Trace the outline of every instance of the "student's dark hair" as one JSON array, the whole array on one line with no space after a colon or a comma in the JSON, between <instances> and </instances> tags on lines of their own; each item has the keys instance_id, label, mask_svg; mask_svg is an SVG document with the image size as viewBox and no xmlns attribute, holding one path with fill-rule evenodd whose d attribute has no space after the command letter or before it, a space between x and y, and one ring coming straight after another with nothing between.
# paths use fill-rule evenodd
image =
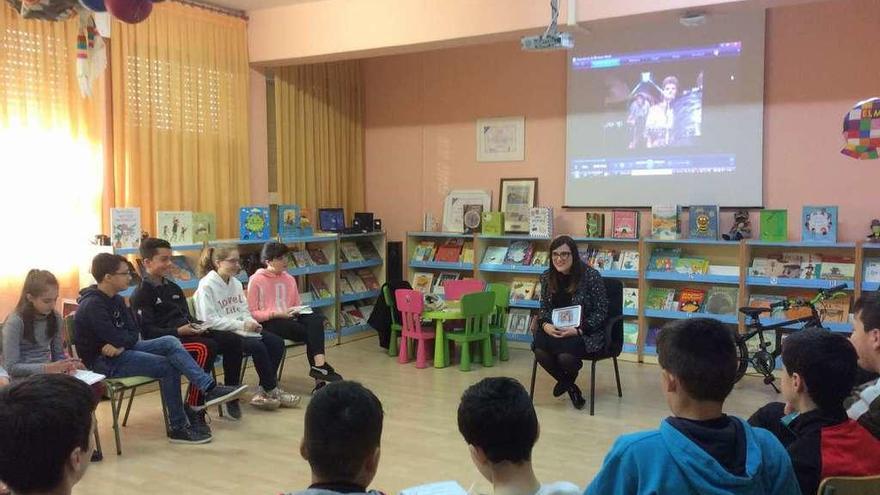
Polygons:
<instances>
[{"instance_id":1,"label":"student's dark hair","mask_svg":"<svg viewBox=\"0 0 880 495\"><path fill-rule=\"evenodd\" d=\"M99 253L93 258L91 266L91 273L92 275L98 283L102 282L106 275L115 273L119 268L120 264L125 264L129 267L129 263L124 256L108 253Z\"/></svg>"},{"instance_id":2,"label":"student's dark hair","mask_svg":"<svg viewBox=\"0 0 880 495\"><path fill-rule=\"evenodd\" d=\"M37 269L31 269L26 275L19 300L16 306L15 311L23 322L23 339L36 344L34 333L34 321L37 316L35 308L31 302L27 299L27 295L36 298L40 297L51 288L59 289L59 284L55 276L49 271ZM50 340L57 333L59 324L57 314L53 310L47 317L46 325L47 335Z\"/></svg>"},{"instance_id":3,"label":"student's dark hair","mask_svg":"<svg viewBox=\"0 0 880 495\"><path fill-rule=\"evenodd\" d=\"M282 258L288 254L289 250L288 246L280 242L270 241L263 245L260 256L260 259L264 264L275 259Z\"/></svg>"},{"instance_id":4,"label":"student's dark hair","mask_svg":"<svg viewBox=\"0 0 880 495\"><path fill-rule=\"evenodd\" d=\"M149 237L142 240L139 247L139 253L142 259L150 259L158 254L159 249L167 249L171 250L172 248L170 244L167 240L163 239Z\"/></svg>"},{"instance_id":5,"label":"student's dark hair","mask_svg":"<svg viewBox=\"0 0 880 495\"><path fill-rule=\"evenodd\" d=\"M212 246L206 245L202 250L198 264L198 276L203 277L212 271L217 269L217 264L218 262L227 258L229 254L238 249L234 244L223 244L222 245Z\"/></svg>"},{"instance_id":6,"label":"student's dark hair","mask_svg":"<svg viewBox=\"0 0 880 495\"><path fill-rule=\"evenodd\" d=\"M662 327L657 340L657 353L660 366L678 379L686 393L694 399L704 401L723 402L732 390L738 365L733 331L721 322L711 318L692 318L668 323Z\"/></svg>"},{"instance_id":7,"label":"student's dark hair","mask_svg":"<svg viewBox=\"0 0 880 495\"><path fill-rule=\"evenodd\" d=\"M880 328L880 296L876 293L868 293L863 295L854 303L853 312L860 320L864 325L865 332Z\"/></svg>"},{"instance_id":8,"label":"student's dark hair","mask_svg":"<svg viewBox=\"0 0 880 495\"><path fill-rule=\"evenodd\" d=\"M782 361L789 376L797 372L805 382L808 395L821 410L833 411L842 408L844 399L848 396L856 377L858 356L856 350L844 335L818 328L811 328L789 334L782 342Z\"/></svg>"},{"instance_id":9,"label":"student's dark hair","mask_svg":"<svg viewBox=\"0 0 880 495\"><path fill-rule=\"evenodd\" d=\"M468 388L462 396L458 411L458 428L467 443L481 448L492 463L507 461L518 464L530 460L533 447L539 436L538 420L530 398L523 386L516 380L506 377L493 377L484 379Z\"/></svg>"},{"instance_id":10,"label":"student's dark hair","mask_svg":"<svg viewBox=\"0 0 880 495\"><path fill-rule=\"evenodd\" d=\"M571 237L566 235L562 235L555 238L551 243L549 249L550 262L549 269L549 293L554 294L559 290L565 290L570 293L574 293L577 288L584 273L585 267L579 256L577 245ZM560 287L563 274L558 271L552 261L552 252L564 245L567 245L571 252L572 265L569 273L570 277L570 281L568 287Z\"/></svg>"},{"instance_id":11,"label":"student's dark hair","mask_svg":"<svg viewBox=\"0 0 880 495\"><path fill-rule=\"evenodd\" d=\"M341 381L328 384L315 393L306 410L304 424L304 437L303 442L308 455L308 461L314 474L325 480L341 482L352 481L362 469L364 464L380 445L383 423L383 412L381 402L371 391L359 383L351 381Z\"/></svg>"},{"instance_id":12,"label":"student's dark hair","mask_svg":"<svg viewBox=\"0 0 880 495\"><path fill-rule=\"evenodd\" d=\"M86 451L88 447L95 401L91 388L82 381L65 374L41 374L31 376L0 391L0 478L16 493L47 492L58 487L63 480L65 465L72 451L78 447Z\"/></svg>"}]
</instances>

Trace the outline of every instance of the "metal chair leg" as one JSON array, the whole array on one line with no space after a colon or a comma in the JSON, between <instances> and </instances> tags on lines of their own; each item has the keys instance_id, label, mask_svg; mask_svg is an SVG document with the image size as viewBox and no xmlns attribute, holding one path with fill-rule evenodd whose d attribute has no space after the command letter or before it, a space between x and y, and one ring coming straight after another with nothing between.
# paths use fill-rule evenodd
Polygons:
<instances>
[{"instance_id":1,"label":"metal chair leg","mask_svg":"<svg viewBox=\"0 0 880 495\"><path fill-rule=\"evenodd\" d=\"M248 355L244 355L242 361L241 371L240 372L239 383L243 383L249 357Z\"/></svg>"},{"instance_id":2,"label":"metal chair leg","mask_svg":"<svg viewBox=\"0 0 880 495\"><path fill-rule=\"evenodd\" d=\"M94 457L96 460L100 460L103 458L102 449L99 433L97 421L96 417L93 411L93 418L95 422L94 438L95 442L95 452Z\"/></svg>"},{"instance_id":3,"label":"metal chair leg","mask_svg":"<svg viewBox=\"0 0 880 495\"><path fill-rule=\"evenodd\" d=\"M131 394L127 406L122 425L123 427L127 426L127 423L134 398L137 386L131 389ZM124 390L123 392L123 399L124 397Z\"/></svg>"},{"instance_id":4,"label":"metal chair leg","mask_svg":"<svg viewBox=\"0 0 880 495\"><path fill-rule=\"evenodd\" d=\"M615 375L618 393L618 397L622 397L622 391L620 377L619 373L617 360L616 357L612 358L613 362Z\"/></svg>"},{"instance_id":5,"label":"metal chair leg","mask_svg":"<svg viewBox=\"0 0 880 495\"><path fill-rule=\"evenodd\" d=\"M595 380L596 362L594 359L591 363L591 375L590 398L590 415L593 416L594 414L595 392Z\"/></svg>"},{"instance_id":6,"label":"metal chair leg","mask_svg":"<svg viewBox=\"0 0 880 495\"><path fill-rule=\"evenodd\" d=\"M121 455L122 453L121 445L120 428L118 421L121 407L121 398L117 398L124 392L118 392L114 390L111 390L110 397L111 407L113 422L113 426L117 455Z\"/></svg>"},{"instance_id":7,"label":"metal chair leg","mask_svg":"<svg viewBox=\"0 0 880 495\"><path fill-rule=\"evenodd\" d=\"M538 363L536 358L534 358L533 361L529 394L530 398L533 402L535 384L536 380L536 372Z\"/></svg>"},{"instance_id":8,"label":"metal chair leg","mask_svg":"<svg viewBox=\"0 0 880 495\"><path fill-rule=\"evenodd\" d=\"M285 345L281 362L280 362L277 374L277 381L280 382L281 380L285 364L287 357L287 349L286 345Z\"/></svg>"}]
</instances>

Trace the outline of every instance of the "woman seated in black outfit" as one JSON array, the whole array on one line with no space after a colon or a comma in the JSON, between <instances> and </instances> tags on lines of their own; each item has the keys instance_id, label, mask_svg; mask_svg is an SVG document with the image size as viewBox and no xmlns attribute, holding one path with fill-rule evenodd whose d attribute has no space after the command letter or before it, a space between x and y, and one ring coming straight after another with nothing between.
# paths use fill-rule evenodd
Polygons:
<instances>
[{"instance_id":1,"label":"woman seated in black outfit","mask_svg":"<svg viewBox=\"0 0 880 495\"><path fill-rule=\"evenodd\" d=\"M608 302L603 281L597 271L583 263L579 257L576 245L570 236L559 236L550 245L551 265L540 277L542 291L538 325L534 337L533 349L537 360L544 369L558 381L552 393L556 397L568 392L574 406L578 409L584 408L585 400L575 381L582 364L582 359L603 349L604 339L602 325L607 316ZM576 326L557 328L552 323L553 309L581 305L581 322Z\"/></svg>"}]
</instances>

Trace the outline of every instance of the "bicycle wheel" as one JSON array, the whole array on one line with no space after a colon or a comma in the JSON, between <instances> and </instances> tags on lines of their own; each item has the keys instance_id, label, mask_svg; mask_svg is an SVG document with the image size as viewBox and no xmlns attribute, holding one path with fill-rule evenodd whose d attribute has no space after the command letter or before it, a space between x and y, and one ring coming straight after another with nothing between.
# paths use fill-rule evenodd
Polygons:
<instances>
[{"instance_id":1,"label":"bicycle wheel","mask_svg":"<svg viewBox=\"0 0 880 495\"><path fill-rule=\"evenodd\" d=\"M770 376L775 368L775 361L770 353L765 350L761 350L756 352L752 360L753 368L759 373L765 376Z\"/></svg>"},{"instance_id":2,"label":"bicycle wheel","mask_svg":"<svg viewBox=\"0 0 880 495\"><path fill-rule=\"evenodd\" d=\"M748 368L749 362L749 357L747 345L744 340L736 339L736 349L738 366L735 377L735 382L738 382L745 374Z\"/></svg>"}]
</instances>

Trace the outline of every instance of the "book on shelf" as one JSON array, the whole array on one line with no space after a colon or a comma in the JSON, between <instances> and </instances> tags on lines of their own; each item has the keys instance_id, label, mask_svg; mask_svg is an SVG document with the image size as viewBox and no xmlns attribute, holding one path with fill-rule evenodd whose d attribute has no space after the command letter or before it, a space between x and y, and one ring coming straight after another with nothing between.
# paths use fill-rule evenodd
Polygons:
<instances>
[{"instance_id":1,"label":"book on shelf","mask_svg":"<svg viewBox=\"0 0 880 495\"><path fill-rule=\"evenodd\" d=\"M304 293L300 293L300 299L303 304L309 304L313 302L314 300L314 295L310 292L306 292Z\"/></svg>"},{"instance_id":2,"label":"book on shelf","mask_svg":"<svg viewBox=\"0 0 880 495\"><path fill-rule=\"evenodd\" d=\"M787 210L781 209L766 209L760 211L760 240L766 242L782 242L787 241L788 235L787 214Z\"/></svg>"},{"instance_id":3,"label":"book on shelf","mask_svg":"<svg viewBox=\"0 0 880 495\"><path fill-rule=\"evenodd\" d=\"M434 274L427 272L414 272L411 283L413 289L419 291L423 293L431 293L434 276Z\"/></svg>"},{"instance_id":4,"label":"book on shelf","mask_svg":"<svg viewBox=\"0 0 880 495\"><path fill-rule=\"evenodd\" d=\"M367 290L374 291L380 289L380 285L375 275L371 270L365 268L357 270L357 274L363 282Z\"/></svg>"},{"instance_id":5,"label":"book on shelf","mask_svg":"<svg viewBox=\"0 0 880 495\"><path fill-rule=\"evenodd\" d=\"M674 270L676 273L692 275L703 275L708 273L709 265L709 260L704 258L688 257L681 257L675 260Z\"/></svg>"},{"instance_id":6,"label":"book on shelf","mask_svg":"<svg viewBox=\"0 0 880 495\"><path fill-rule=\"evenodd\" d=\"M452 272L441 272L437 275L437 279L434 284L432 292L439 295L444 295L444 286L445 282L450 281L454 281L459 279L459 274Z\"/></svg>"},{"instance_id":7,"label":"book on shelf","mask_svg":"<svg viewBox=\"0 0 880 495\"><path fill-rule=\"evenodd\" d=\"M661 330L661 327L650 327L646 333L645 342L645 347L656 348L657 344L657 339Z\"/></svg>"},{"instance_id":8,"label":"book on shelf","mask_svg":"<svg viewBox=\"0 0 880 495\"><path fill-rule=\"evenodd\" d=\"M596 250L591 250L587 259L587 265L599 271L605 271L613 268L614 262L614 251L598 249Z\"/></svg>"},{"instance_id":9,"label":"book on shelf","mask_svg":"<svg viewBox=\"0 0 880 495\"><path fill-rule=\"evenodd\" d=\"M326 258L324 263L317 263L310 254L309 251L303 250L296 248L292 248L290 252L291 259L294 261L296 266L300 268L311 266L318 264L326 264Z\"/></svg>"},{"instance_id":10,"label":"book on shelf","mask_svg":"<svg viewBox=\"0 0 880 495\"><path fill-rule=\"evenodd\" d=\"M820 279L830 280L849 281L854 279L855 271L855 263L850 263L828 262L826 261L821 264L820 272L821 270Z\"/></svg>"},{"instance_id":11,"label":"book on shelf","mask_svg":"<svg viewBox=\"0 0 880 495\"><path fill-rule=\"evenodd\" d=\"M639 255L638 251L633 251L629 250L627 251L623 251L620 253L618 266L620 270L629 271L639 271Z\"/></svg>"},{"instance_id":12,"label":"book on shelf","mask_svg":"<svg viewBox=\"0 0 880 495\"><path fill-rule=\"evenodd\" d=\"M514 279L511 283L511 295L510 297L512 301L517 301L532 300L533 298L536 284L536 280L532 279Z\"/></svg>"},{"instance_id":13,"label":"book on shelf","mask_svg":"<svg viewBox=\"0 0 880 495\"><path fill-rule=\"evenodd\" d=\"M269 209L264 207L248 206L239 209L239 231L241 240L268 240L270 236L269 217Z\"/></svg>"},{"instance_id":14,"label":"book on shelf","mask_svg":"<svg viewBox=\"0 0 880 495\"><path fill-rule=\"evenodd\" d=\"M755 307L770 308L772 304L786 300L784 296L769 294L751 294L749 297L748 307ZM768 317L781 319L786 317L782 308L775 308L770 312L761 314L761 317L764 318Z\"/></svg>"},{"instance_id":15,"label":"book on shelf","mask_svg":"<svg viewBox=\"0 0 880 495\"><path fill-rule=\"evenodd\" d=\"M490 246L486 248L483 260L483 263L490 264L503 264L509 247L503 246Z\"/></svg>"},{"instance_id":16,"label":"book on shelf","mask_svg":"<svg viewBox=\"0 0 880 495\"><path fill-rule=\"evenodd\" d=\"M677 260L681 257L682 252L680 248L656 248L651 253L649 262L648 271L654 271L669 272L673 271Z\"/></svg>"},{"instance_id":17,"label":"book on shelf","mask_svg":"<svg viewBox=\"0 0 880 495\"><path fill-rule=\"evenodd\" d=\"M694 239L717 240L719 231L718 223L719 219L719 209L718 205L691 205L689 208L689 238Z\"/></svg>"},{"instance_id":18,"label":"book on shelf","mask_svg":"<svg viewBox=\"0 0 880 495\"><path fill-rule=\"evenodd\" d=\"M374 309L374 305L372 304L365 304L360 307L361 312L363 315L363 319L368 321Z\"/></svg>"},{"instance_id":19,"label":"book on shelf","mask_svg":"<svg viewBox=\"0 0 880 495\"><path fill-rule=\"evenodd\" d=\"M821 263L816 263L809 261L805 261L800 263L800 269L799 278L806 280L814 280L820 278L821 270Z\"/></svg>"},{"instance_id":20,"label":"book on shelf","mask_svg":"<svg viewBox=\"0 0 880 495\"><path fill-rule=\"evenodd\" d=\"M711 275L726 276L738 277L740 273L740 269L739 266L733 265L715 265L709 264L707 274Z\"/></svg>"},{"instance_id":21,"label":"book on shelf","mask_svg":"<svg viewBox=\"0 0 880 495\"><path fill-rule=\"evenodd\" d=\"M332 294L330 291L328 286L322 277L314 276L310 276L309 281L310 287L315 298L318 299L331 298Z\"/></svg>"},{"instance_id":22,"label":"book on shelf","mask_svg":"<svg viewBox=\"0 0 880 495\"><path fill-rule=\"evenodd\" d=\"M314 246L316 247L310 247L306 250L312 262L316 265L325 265L329 264L329 259L326 253L322 247Z\"/></svg>"},{"instance_id":23,"label":"book on shelf","mask_svg":"<svg viewBox=\"0 0 880 495\"><path fill-rule=\"evenodd\" d=\"M623 309L627 309L638 310L638 293L639 289L635 288L623 287Z\"/></svg>"},{"instance_id":24,"label":"book on shelf","mask_svg":"<svg viewBox=\"0 0 880 495\"><path fill-rule=\"evenodd\" d=\"M849 323L850 306L851 298L849 294L842 294L826 300L818 307L820 314L824 322L839 323Z\"/></svg>"},{"instance_id":25,"label":"book on shelf","mask_svg":"<svg viewBox=\"0 0 880 495\"><path fill-rule=\"evenodd\" d=\"M604 238L605 226L605 214L600 212L587 212L585 215L585 229L586 237L595 238Z\"/></svg>"},{"instance_id":26,"label":"book on shelf","mask_svg":"<svg viewBox=\"0 0 880 495\"><path fill-rule=\"evenodd\" d=\"M199 243L213 241L217 239L216 222L216 214L209 212L193 212L193 243Z\"/></svg>"},{"instance_id":27,"label":"book on shelf","mask_svg":"<svg viewBox=\"0 0 880 495\"><path fill-rule=\"evenodd\" d=\"M546 250L538 250L534 252L532 257L531 264L533 266L549 266L549 252Z\"/></svg>"},{"instance_id":28,"label":"book on shelf","mask_svg":"<svg viewBox=\"0 0 880 495\"><path fill-rule=\"evenodd\" d=\"M360 310L356 305L350 304L352 305L343 305L341 308L341 312L343 317L344 325L348 327L358 325L365 323L365 319L363 314Z\"/></svg>"},{"instance_id":29,"label":"book on shelf","mask_svg":"<svg viewBox=\"0 0 880 495\"><path fill-rule=\"evenodd\" d=\"M802 241L809 242L834 243L837 242L838 217L838 206L804 206L802 210L801 222L802 230Z\"/></svg>"},{"instance_id":30,"label":"book on shelf","mask_svg":"<svg viewBox=\"0 0 880 495\"><path fill-rule=\"evenodd\" d=\"M509 246L504 261L505 264L509 264L522 266L530 264L534 247L532 243L524 240L512 241Z\"/></svg>"},{"instance_id":31,"label":"book on shelf","mask_svg":"<svg viewBox=\"0 0 880 495\"><path fill-rule=\"evenodd\" d=\"M880 282L880 260L873 259L864 261L865 268L864 269L864 281L873 283L876 282Z\"/></svg>"},{"instance_id":32,"label":"book on shelf","mask_svg":"<svg viewBox=\"0 0 880 495\"><path fill-rule=\"evenodd\" d=\"M354 293L355 291L348 280L342 276L339 281L340 285L340 289L341 293L346 295Z\"/></svg>"},{"instance_id":33,"label":"book on shelf","mask_svg":"<svg viewBox=\"0 0 880 495\"><path fill-rule=\"evenodd\" d=\"M529 212L529 235L535 237L550 237L553 233L553 210L549 207L532 207Z\"/></svg>"},{"instance_id":34,"label":"book on shelf","mask_svg":"<svg viewBox=\"0 0 880 495\"><path fill-rule=\"evenodd\" d=\"M362 292L366 292L368 290L362 279L356 274L349 271L343 273L341 279L347 280L354 292L358 293Z\"/></svg>"},{"instance_id":35,"label":"book on shelf","mask_svg":"<svg viewBox=\"0 0 880 495\"><path fill-rule=\"evenodd\" d=\"M179 285L186 283L191 283L198 280L194 270L189 264L185 256L179 255L171 256L171 266L167 277Z\"/></svg>"},{"instance_id":36,"label":"book on shelf","mask_svg":"<svg viewBox=\"0 0 880 495\"><path fill-rule=\"evenodd\" d=\"M520 335L525 335L529 333L529 330L531 321L531 311L527 309L511 308L509 311L508 320L506 330L507 334Z\"/></svg>"},{"instance_id":37,"label":"book on shelf","mask_svg":"<svg viewBox=\"0 0 880 495\"><path fill-rule=\"evenodd\" d=\"M465 204L463 207L462 222L463 220L463 232L466 234L472 234L481 232L482 228L482 220L483 204Z\"/></svg>"},{"instance_id":38,"label":"book on shelf","mask_svg":"<svg viewBox=\"0 0 880 495\"><path fill-rule=\"evenodd\" d=\"M712 287L708 288L703 306L704 313L722 315L733 315L737 313L738 289L733 287Z\"/></svg>"},{"instance_id":39,"label":"book on shelf","mask_svg":"<svg viewBox=\"0 0 880 495\"><path fill-rule=\"evenodd\" d=\"M639 232L639 212L635 210L612 210L612 226L611 237L621 239L637 239Z\"/></svg>"},{"instance_id":40,"label":"book on shelf","mask_svg":"<svg viewBox=\"0 0 880 495\"><path fill-rule=\"evenodd\" d=\"M111 243L113 248L139 248L141 239L141 225L140 208L110 208L111 230Z\"/></svg>"},{"instance_id":41,"label":"book on shelf","mask_svg":"<svg viewBox=\"0 0 880 495\"><path fill-rule=\"evenodd\" d=\"M346 241L340 243L340 250L345 256L348 262L361 262L365 261L362 254L355 243Z\"/></svg>"},{"instance_id":42,"label":"book on shelf","mask_svg":"<svg viewBox=\"0 0 880 495\"><path fill-rule=\"evenodd\" d=\"M808 262L821 263L822 259L822 254L803 252L784 252L777 256L782 261L788 263L798 262L799 263Z\"/></svg>"},{"instance_id":43,"label":"book on shelf","mask_svg":"<svg viewBox=\"0 0 880 495\"><path fill-rule=\"evenodd\" d=\"M428 262L433 261L436 244L434 241L426 240L422 240L415 248L413 256L413 261L424 262Z\"/></svg>"},{"instance_id":44,"label":"book on shelf","mask_svg":"<svg viewBox=\"0 0 880 495\"><path fill-rule=\"evenodd\" d=\"M461 251L465 240L461 238L448 238L439 247L434 257L434 261L439 262L450 262L454 263L459 261L461 255Z\"/></svg>"},{"instance_id":45,"label":"book on shelf","mask_svg":"<svg viewBox=\"0 0 880 495\"><path fill-rule=\"evenodd\" d=\"M425 212L423 220L423 232L432 232L437 231L438 224L432 212Z\"/></svg>"},{"instance_id":46,"label":"book on shelf","mask_svg":"<svg viewBox=\"0 0 880 495\"><path fill-rule=\"evenodd\" d=\"M372 241L366 240L356 241L356 245L365 260L381 260L381 256Z\"/></svg>"},{"instance_id":47,"label":"book on shelf","mask_svg":"<svg viewBox=\"0 0 880 495\"><path fill-rule=\"evenodd\" d=\"M278 205L278 233L282 238L287 237L294 237L301 236L301 207L298 205L288 204Z\"/></svg>"},{"instance_id":48,"label":"book on shelf","mask_svg":"<svg viewBox=\"0 0 880 495\"><path fill-rule=\"evenodd\" d=\"M460 263L474 263L474 250L472 241L465 241L462 247L461 254L459 258Z\"/></svg>"},{"instance_id":49,"label":"book on shelf","mask_svg":"<svg viewBox=\"0 0 880 495\"><path fill-rule=\"evenodd\" d=\"M638 344L638 323L630 321L625 321L623 324L623 343L628 345L635 346Z\"/></svg>"},{"instance_id":50,"label":"book on shelf","mask_svg":"<svg viewBox=\"0 0 880 495\"><path fill-rule=\"evenodd\" d=\"M706 290L694 288L682 288L679 294L678 307L678 311L693 313L701 312L706 295Z\"/></svg>"},{"instance_id":51,"label":"book on shelf","mask_svg":"<svg viewBox=\"0 0 880 495\"><path fill-rule=\"evenodd\" d=\"M668 310L675 309L675 289L658 287L650 287L646 295L646 300L645 304L648 309L659 310Z\"/></svg>"},{"instance_id":52,"label":"book on shelf","mask_svg":"<svg viewBox=\"0 0 880 495\"><path fill-rule=\"evenodd\" d=\"M785 264L780 260L773 258L756 257L752 260L752 264L749 270L749 275L761 277L781 277L785 271Z\"/></svg>"},{"instance_id":53,"label":"book on shelf","mask_svg":"<svg viewBox=\"0 0 880 495\"><path fill-rule=\"evenodd\" d=\"M533 295L533 300L540 301L541 297L542 290L542 286L540 281L537 281L535 287Z\"/></svg>"},{"instance_id":54,"label":"book on shelf","mask_svg":"<svg viewBox=\"0 0 880 495\"><path fill-rule=\"evenodd\" d=\"M793 306L783 311L783 317L788 320L809 317L813 314L810 308L806 306ZM785 294L787 298L799 300L809 300L812 296L812 294L805 292L793 292Z\"/></svg>"},{"instance_id":55,"label":"book on shelf","mask_svg":"<svg viewBox=\"0 0 880 495\"><path fill-rule=\"evenodd\" d=\"M681 208L679 205L656 205L652 207L652 217L651 232L653 239L670 240L679 239L681 234L680 220Z\"/></svg>"},{"instance_id":56,"label":"book on shelf","mask_svg":"<svg viewBox=\"0 0 880 495\"><path fill-rule=\"evenodd\" d=\"M484 211L482 214L482 233L486 235L502 235L503 231L504 221L502 212L491 212Z\"/></svg>"}]
</instances>

